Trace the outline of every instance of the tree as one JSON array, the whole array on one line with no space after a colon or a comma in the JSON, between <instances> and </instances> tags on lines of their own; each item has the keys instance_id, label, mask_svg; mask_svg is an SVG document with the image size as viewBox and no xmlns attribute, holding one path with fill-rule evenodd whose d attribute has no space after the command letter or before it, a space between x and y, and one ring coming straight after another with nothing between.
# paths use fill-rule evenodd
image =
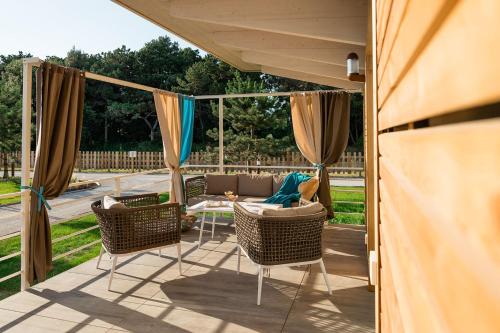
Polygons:
<instances>
[{"instance_id":1,"label":"tree","mask_svg":"<svg viewBox=\"0 0 500 333\"><path fill-rule=\"evenodd\" d=\"M178 78L177 82L177 86L173 87L173 90L188 95L208 95L225 94L227 83L234 78L238 70L208 54L200 61L194 63L188 68L183 76ZM218 114L214 117L210 102L199 100L196 104L194 125L193 146L200 145L206 147L206 134L207 128L212 128L217 125Z\"/></svg>"},{"instance_id":2,"label":"tree","mask_svg":"<svg viewBox=\"0 0 500 333\"><path fill-rule=\"evenodd\" d=\"M255 160L277 155L290 147L291 141L287 129L289 113L284 107L284 102L277 97L260 97L256 98L241 98L227 99L224 108L224 123L228 129L224 131L225 146L224 150L226 162L237 163L241 161ZM250 77L245 78L237 72L235 78L227 83L226 94L241 93L266 92L264 82L255 80ZM217 140L219 135L218 128L214 128L207 133L212 139ZM213 114L218 116L218 108L215 102L212 106Z\"/></svg>"},{"instance_id":3,"label":"tree","mask_svg":"<svg viewBox=\"0 0 500 333\"><path fill-rule=\"evenodd\" d=\"M3 63L4 58L2 58L2 70L0 74L0 151L2 155L3 167L3 178L8 178L8 153L20 150L21 141L22 107L22 94L21 90L22 84L22 61L19 59L10 59L7 64Z\"/></svg>"}]
</instances>

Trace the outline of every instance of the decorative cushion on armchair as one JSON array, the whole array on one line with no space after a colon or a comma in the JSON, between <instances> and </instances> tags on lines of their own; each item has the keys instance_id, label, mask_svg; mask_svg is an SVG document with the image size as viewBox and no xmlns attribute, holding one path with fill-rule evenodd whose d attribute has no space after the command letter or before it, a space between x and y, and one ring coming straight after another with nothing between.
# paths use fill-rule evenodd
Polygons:
<instances>
[{"instance_id":1,"label":"decorative cushion on armchair","mask_svg":"<svg viewBox=\"0 0 500 333\"><path fill-rule=\"evenodd\" d=\"M319 178L316 176L317 177L313 177L306 181L299 184L298 189L299 193L301 194L301 198L307 200L311 200L316 192L317 192L319 185Z\"/></svg>"},{"instance_id":2,"label":"decorative cushion on armchair","mask_svg":"<svg viewBox=\"0 0 500 333\"><path fill-rule=\"evenodd\" d=\"M103 208L106 209L125 209L127 208L125 204L116 200L115 198L106 195L103 199Z\"/></svg>"}]
</instances>

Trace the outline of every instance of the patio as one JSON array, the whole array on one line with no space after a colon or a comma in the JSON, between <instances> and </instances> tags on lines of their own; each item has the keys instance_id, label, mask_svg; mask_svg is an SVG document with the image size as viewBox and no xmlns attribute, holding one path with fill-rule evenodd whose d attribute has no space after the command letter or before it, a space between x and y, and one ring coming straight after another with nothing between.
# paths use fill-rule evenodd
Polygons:
<instances>
[{"instance_id":1,"label":"patio","mask_svg":"<svg viewBox=\"0 0 500 333\"><path fill-rule=\"evenodd\" d=\"M111 262L104 257L100 269L96 269L96 258L0 302L0 331L19 332L32 332L45 330L71 332L200 332L371 332L375 332L374 305L374 293L367 291L368 283L364 240L365 226L335 225L325 226L323 237L325 263L333 290L333 295L329 297L318 265L313 265L310 273L304 268L273 268L264 281L261 306L256 306L257 280L255 268L248 259L242 258L240 275L236 275L236 258L234 225L218 222L214 239L203 243L202 249L197 249L198 229L194 229L182 236L183 276L179 276L175 248L164 249L161 259L156 252L127 257L120 260L113 282L112 291L107 291L108 271Z\"/></svg>"}]
</instances>

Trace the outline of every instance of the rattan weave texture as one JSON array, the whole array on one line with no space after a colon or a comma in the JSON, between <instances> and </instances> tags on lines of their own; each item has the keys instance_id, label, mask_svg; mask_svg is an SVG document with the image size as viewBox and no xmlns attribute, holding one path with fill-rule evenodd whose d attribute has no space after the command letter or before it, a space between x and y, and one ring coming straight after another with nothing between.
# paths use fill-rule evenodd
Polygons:
<instances>
[{"instance_id":1,"label":"rattan weave texture","mask_svg":"<svg viewBox=\"0 0 500 333\"><path fill-rule=\"evenodd\" d=\"M102 209L100 200L92 203L91 207L96 215L99 225L103 244L110 254L125 254L169 245L179 243L181 235L180 208L178 203L166 203L160 204L158 194L153 193L131 196L115 197L115 199L125 204L128 209Z\"/></svg>"}]
</instances>

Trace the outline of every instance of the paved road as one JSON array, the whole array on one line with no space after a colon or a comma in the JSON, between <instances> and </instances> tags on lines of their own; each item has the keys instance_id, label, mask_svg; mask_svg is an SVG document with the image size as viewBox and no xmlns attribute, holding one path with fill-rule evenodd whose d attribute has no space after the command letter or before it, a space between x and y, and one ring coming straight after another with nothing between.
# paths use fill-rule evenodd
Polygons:
<instances>
[{"instance_id":1,"label":"paved road","mask_svg":"<svg viewBox=\"0 0 500 333\"><path fill-rule=\"evenodd\" d=\"M53 200L49 200L49 204L53 207L49 212L50 220L52 224L61 222L86 213L91 212L90 203L107 194L112 194L114 189L114 180L103 180L100 187L90 190L84 190L69 192ZM170 190L170 175L166 174L158 175L140 175L123 178L121 182L122 195L127 195L154 192L165 192ZM4 206L0 207L0 237L6 235L20 231L21 216L19 203L16 205ZM74 173L79 180L98 180L120 174L98 173ZM129 188L133 189L127 190Z\"/></svg>"},{"instance_id":2,"label":"paved road","mask_svg":"<svg viewBox=\"0 0 500 333\"><path fill-rule=\"evenodd\" d=\"M80 215L91 212L90 204L94 201L107 194L112 194L114 189L114 180L106 180L101 182L101 186L95 189L70 192L64 194L58 198L48 201L53 208L49 212L50 220L52 224L59 223ZM156 175L139 175L123 178L121 182L122 195L129 195L143 193L158 192L165 192L170 190L170 175L166 174L160 174ZM0 207L0 237L19 231L21 222L20 205L12 205ZM105 178L121 175L117 173L74 173L78 180L94 180L98 181ZM330 180L331 185L342 186L364 186L364 179L359 179L344 178Z\"/></svg>"}]
</instances>

